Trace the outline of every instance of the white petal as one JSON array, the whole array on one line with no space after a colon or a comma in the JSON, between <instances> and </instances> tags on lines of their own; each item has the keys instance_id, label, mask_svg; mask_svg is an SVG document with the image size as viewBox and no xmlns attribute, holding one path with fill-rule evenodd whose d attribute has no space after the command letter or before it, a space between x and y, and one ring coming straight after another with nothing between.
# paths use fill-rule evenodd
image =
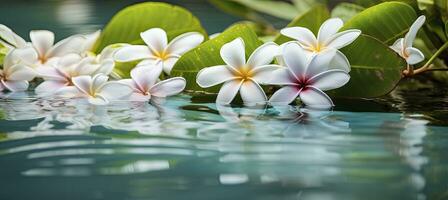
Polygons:
<instances>
[{"instance_id":1,"label":"white petal","mask_svg":"<svg viewBox=\"0 0 448 200\"><path fill-rule=\"evenodd\" d=\"M168 45L167 50L168 53L173 54L181 55L201 44L204 39L203 35L197 32L189 32L178 36L171 41Z\"/></svg>"},{"instance_id":2,"label":"white petal","mask_svg":"<svg viewBox=\"0 0 448 200\"><path fill-rule=\"evenodd\" d=\"M148 48L147 46L141 45L133 45L129 46L126 46L119 49L114 55L114 59L119 62L128 62L142 59L151 58L153 54L151 52Z\"/></svg>"},{"instance_id":3,"label":"white petal","mask_svg":"<svg viewBox=\"0 0 448 200\"><path fill-rule=\"evenodd\" d=\"M4 91L6 88L3 84L1 80L0 82L0 92Z\"/></svg>"},{"instance_id":4,"label":"white petal","mask_svg":"<svg viewBox=\"0 0 448 200\"><path fill-rule=\"evenodd\" d=\"M245 55L245 47L244 42L241 37L223 45L220 51L220 54L225 63L230 66L236 69L237 70L241 67L242 67L246 64Z\"/></svg>"},{"instance_id":5,"label":"white petal","mask_svg":"<svg viewBox=\"0 0 448 200\"><path fill-rule=\"evenodd\" d=\"M361 31L360 30L352 29L350 30L344 31L336 34L329 40L326 42L325 46L329 48L339 49L344 47L350 44L355 40L357 39L357 38L361 33Z\"/></svg>"},{"instance_id":6,"label":"white petal","mask_svg":"<svg viewBox=\"0 0 448 200\"><path fill-rule=\"evenodd\" d=\"M97 71L95 72L96 74L101 73L105 75L110 75L108 74L112 73L113 69L114 69L115 63L112 59L109 59L105 60L101 62L99 67Z\"/></svg>"},{"instance_id":7,"label":"white petal","mask_svg":"<svg viewBox=\"0 0 448 200\"><path fill-rule=\"evenodd\" d=\"M321 25L321 26L318 33L317 39L320 43L324 44L327 40L331 39L334 34L336 34L343 25L343 21L339 18L331 18L327 20Z\"/></svg>"},{"instance_id":8,"label":"white petal","mask_svg":"<svg viewBox=\"0 0 448 200\"><path fill-rule=\"evenodd\" d=\"M301 100L307 107L324 109L322 108L330 108L334 105L332 101L328 95L327 95L322 91L318 89L311 86L307 86L306 88L301 91L299 95Z\"/></svg>"},{"instance_id":9,"label":"white petal","mask_svg":"<svg viewBox=\"0 0 448 200\"><path fill-rule=\"evenodd\" d=\"M109 100L106 98L100 95L98 95L94 97L89 97L88 100L88 102L94 105L105 105L109 104Z\"/></svg>"},{"instance_id":10,"label":"white petal","mask_svg":"<svg viewBox=\"0 0 448 200\"><path fill-rule=\"evenodd\" d=\"M96 74L92 79L92 85L90 87L90 91L95 94L95 93L100 92L100 90L105 83L107 82L109 77L102 74Z\"/></svg>"},{"instance_id":11,"label":"white petal","mask_svg":"<svg viewBox=\"0 0 448 200\"><path fill-rule=\"evenodd\" d=\"M334 69L332 70L325 71L313 77L309 80L309 83L314 87L324 91L334 89L341 87L347 83L349 81L350 77L345 71L341 70Z\"/></svg>"},{"instance_id":12,"label":"white petal","mask_svg":"<svg viewBox=\"0 0 448 200\"><path fill-rule=\"evenodd\" d=\"M400 38L396 40L392 46L389 47L397 53L401 55L403 50L403 45L404 39L402 38Z\"/></svg>"},{"instance_id":13,"label":"white petal","mask_svg":"<svg viewBox=\"0 0 448 200\"><path fill-rule=\"evenodd\" d=\"M278 65L263 65L265 66L260 66L255 68L252 72L253 73L252 78L254 81L260 84L268 84L268 83L271 79L273 76L273 72L279 69L286 68Z\"/></svg>"},{"instance_id":14,"label":"white petal","mask_svg":"<svg viewBox=\"0 0 448 200\"><path fill-rule=\"evenodd\" d=\"M107 99L112 100L118 99L122 99L129 96L133 93L133 90L129 85L114 81L112 81L104 84L98 91L99 94Z\"/></svg>"},{"instance_id":15,"label":"white petal","mask_svg":"<svg viewBox=\"0 0 448 200\"><path fill-rule=\"evenodd\" d=\"M404 45L403 45L405 48L410 47L412 47L414 41L419 29L422 27L425 22L426 17L423 15L419 17L418 17L414 23L411 26L408 33L405 35L404 40Z\"/></svg>"},{"instance_id":16,"label":"white petal","mask_svg":"<svg viewBox=\"0 0 448 200\"><path fill-rule=\"evenodd\" d=\"M87 95L90 95L91 93L92 79L90 76L84 75L85 76L80 76L72 78L72 81L73 83L76 87L79 90L83 93Z\"/></svg>"},{"instance_id":17,"label":"white petal","mask_svg":"<svg viewBox=\"0 0 448 200\"><path fill-rule=\"evenodd\" d=\"M0 24L0 38L4 39L7 42L13 45L14 45L15 48L21 48L26 46L26 41L21 37L11 30L11 29L6 26L2 24Z\"/></svg>"},{"instance_id":18,"label":"white petal","mask_svg":"<svg viewBox=\"0 0 448 200\"><path fill-rule=\"evenodd\" d=\"M150 94L146 95L143 94L138 92L133 92L135 93L132 93L130 97L129 96L130 101L134 101L143 102L149 101L151 99L151 95Z\"/></svg>"},{"instance_id":19,"label":"white petal","mask_svg":"<svg viewBox=\"0 0 448 200\"><path fill-rule=\"evenodd\" d=\"M202 69L198 72L196 80L197 84L203 88L207 88L233 79L235 78L234 76L228 67L228 66L223 65L219 65L219 66L208 67Z\"/></svg>"},{"instance_id":20,"label":"white petal","mask_svg":"<svg viewBox=\"0 0 448 200\"><path fill-rule=\"evenodd\" d=\"M53 32L45 30L34 30L30 32L30 38L32 42L33 45L39 53L40 57L43 58L53 45L54 43L54 39L55 37Z\"/></svg>"},{"instance_id":21,"label":"white petal","mask_svg":"<svg viewBox=\"0 0 448 200\"><path fill-rule=\"evenodd\" d=\"M29 85L28 81L7 81L1 80L2 83L9 91L14 92L23 91L27 90L27 89Z\"/></svg>"},{"instance_id":22,"label":"white petal","mask_svg":"<svg viewBox=\"0 0 448 200\"><path fill-rule=\"evenodd\" d=\"M174 77L176 78L172 78L165 80L161 81L156 84L150 89L150 93L154 96L161 97L165 97L175 95L181 92L185 89L186 84L186 80L184 78L180 77Z\"/></svg>"},{"instance_id":23,"label":"white petal","mask_svg":"<svg viewBox=\"0 0 448 200\"><path fill-rule=\"evenodd\" d=\"M230 80L232 81L225 82L221 88L218 94L216 101L216 103L221 104L230 104L237 94L243 82L244 81L238 80Z\"/></svg>"},{"instance_id":24,"label":"white petal","mask_svg":"<svg viewBox=\"0 0 448 200\"><path fill-rule=\"evenodd\" d=\"M66 55L65 55L61 57L60 58L57 62L57 68L61 69L65 69L70 68L74 65L77 64L82 61L87 59L91 61L93 59L90 57L88 57L84 59L78 54L71 53Z\"/></svg>"},{"instance_id":25,"label":"white petal","mask_svg":"<svg viewBox=\"0 0 448 200\"><path fill-rule=\"evenodd\" d=\"M167 41L167 37L166 33L163 29L157 28L152 28L140 34L141 37L144 41L150 48L153 52L154 53L159 52L163 52L166 48L168 43Z\"/></svg>"},{"instance_id":26,"label":"white petal","mask_svg":"<svg viewBox=\"0 0 448 200\"><path fill-rule=\"evenodd\" d=\"M23 48L15 49L13 52L17 58L17 62L20 62L30 66L34 66L37 64L38 60L38 54L34 48L30 47L27 47Z\"/></svg>"},{"instance_id":27,"label":"white petal","mask_svg":"<svg viewBox=\"0 0 448 200\"><path fill-rule=\"evenodd\" d=\"M268 79L263 81L264 84L273 85L297 85L298 80L296 78L288 68L284 67L282 67L272 72L271 77Z\"/></svg>"},{"instance_id":28,"label":"white petal","mask_svg":"<svg viewBox=\"0 0 448 200\"><path fill-rule=\"evenodd\" d=\"M331 60L329 65L330 69L339 69L344 71L348 73L349 71L350 73L351 68L350 64L347 58L343 53L338 50L337 49L336 54L332 60Z\"/></svg>"},{"instance_id":29,"label":"white petal","mask_svg":"<svg viewBox=\"0 0 448 200\"><path fill-rule=\"evenodd\" d=\"M155 83L158 79L161 73L161 68L156 66L140 66L142 67L137 67L132 70L131 70L130 74L133 80L139 88L141 91L148 92L149 90Z\"/></svg>"},{"instance_id":30,"label":"white petal","mask_svg":"<svg viewBox=\"0 0 448 200\"><path fill-rule=\"evenodd\" d=\"M256 49L249 58L247 62L248 66L253 68L259 66L270 64L273 61L274 57L278 55L279 51L279 46L273 42L267 42Z\"/></svg>"},{"instance_id":31,"label":"white petal","mask_svg":"<svg viewBox=\"0 0 448 200\"><path fill-rule=\"evenodd\" d=\"M71 98L80 96L81 95L80 90L79 90L74 86L66 86L61 88L56 91L55 90L55 95L67 98Z\"/></svg>"},{"instance_id":32,"label":"white petal","mask_svg":"<svg viewBox=\"0 0 448 200\"><path fill-rule=\"evenodd\" d=\"M408 55L408 57L406 59L407 63L412 65L415 64L416 64L424 60L424 55L421 51L416 48L412 47L408 47L407 49L406 47L406 51Z\"/></svg>"},{"instance_id":33,"label":"white petal","mask_svg":"<svg viewBox=\"0 0 448 200\"><path fill-rule=\"evenodd\" d=\"M274 105L287 105L294 101L297 97L299 95L300 89L296 86L286 86L281 88L274 93L269 100L270 103Z\"/></svg>"},{"instance_id":34,"label":"white petal","mask_svg":"<svg viewBox=\"0 0 448 200\"><path fill-rule=\"evenodd\" d=\"M31 68L27 66L20 64L16 65L15 65L9 69L10 73L10 74L7 75L8 80L15 81L24 81L22 80L31 81L36 76L36 72Z\"/></svg>"},{"instance_id":35,"label":"white petal","mask_svg":"<svg viewBox=\"0 0 448 200\"><path fill-rule=\"evenodd\" d=\"M299 27L288 27L290 28L285 28L280 31L281 34L294 39L298 41L302 46L307 47L313 47L317 44L317 40L313 33L308 29L307 28Z\"/></svg>"},{"instance_id":36,"label":"white petal","mask_svg":"<svg viewBox=\"0 0 448 200\"><path fill-rule=\"evenodd\" d=\"M150 65L148 66L156 66L160 67L161 70L163 66L164 65L160 62L162 61L158 58L152 58L148 59L145 59L139 62L136 66L137 67L146 66Z\"/></svg>"},{"instance_id":37,"label":"white petal","mask_svg":"<svg viewBox=\"0 0 448 200\"><path fill-rule=\"evenodd\" d=\"M265 104L267 100L266 94L259 84L253 81L244 81L242 85L241 84L240 93L241 97L245 105L250 106L252 106L258 104Z\"/></svg>"},{"instance_id":38,"label":"white petal","mask_svg":"<svg viewBox=\"0 0 448 200\"><path fill-rule=\"evenodd\" d=\"M54 80L65 81L68 76L63 72L57 68L54 67L42 66L36 69L40 77L44 78L46 80Z\"/></svg>"},{"instance_id":39,"label":"white petal","mask_svg":"<svg viewBox=\"0 0 448 200\"><path fill-rule=\"evenodd\" d=\"M336 50L334 49L328 49L318 53L311 57L310 63L309 64L306 70L306 78L310 78L320 73L329 69L330 67L330 62L332 61L336 54Z\"/></svg>"},{"instance_id":40,"label":"white petal","mask_svg":"<svg viewBox=\"0 0 448 200\"><path fill-rule=\"evenodd\" d=\"M101 30L99 30L89 34L84 35L85 41L84 39L83 47L83 51L92 51L93 47L101 34Z\"/></svg>"},{"instance_id":41,"label":"white petal","mask_svg":"<svg viewBox=\"0 0 448 200\"><path fill-rule=\"evenodd\" d=\"M125 84L131 87L134 91L135 92L142 92L139 90L139 86L135 83L135 81L131 79L120 79L122 80L118 80L118 82Z\"/></svg>"},{"instance_id":42,"label":"white petal","mask_svg":"<svg viewBox=\"0 0 448 200\"><path fill-rule=\"evenodd\" d=\"M304 76L305 76L306 70L308 63L308 59L307 61L306 55L302 47L296 43L289 43L284 46L283 51L283 58L285 62L285 65L290 69L294 76L298 79Z\"/></svg>"},{"instance_id":43,"label":"white petal","mask_svg":"<svg viewBox=\"0 0 448 200\"><path fill-rule=\"evenodd\" d=\"M67 86L67 83L62 81L48 80L49 81L45 81L40 84L35 88L35 92L38 94L50 94L54 93L60 89Z\"/></svg>"},{"instance_id":44,"label":"white petal","mask_svg":"<svg viewBox=\"0 0 448 200\"><path fill-rule=\"evenodd\" d=\"M170 75L170 73L175 64L179 58L177 57L171 57L173 58L169 58L163 61L162 62L163 70L166 74Z\"/></svg>"},{"instance_id":45,"label":"white petal","mask_svg":"<svg viewBox=\"0 0 448 200\"><path fill-rule=\"evenodd\" d=\"M81 45L84 41L85 38L81 35L74 35L60 41L55 44L46 54L46 58L58 57L63 56L70 53L81 53L82 51L83 46Z\"/></svg>"}]
</instances>

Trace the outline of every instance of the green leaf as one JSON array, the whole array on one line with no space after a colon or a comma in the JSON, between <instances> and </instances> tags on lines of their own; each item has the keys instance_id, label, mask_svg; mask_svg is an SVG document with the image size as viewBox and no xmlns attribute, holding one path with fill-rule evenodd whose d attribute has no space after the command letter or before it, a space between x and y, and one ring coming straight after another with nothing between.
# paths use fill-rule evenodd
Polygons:
<instances>
[{"instance_id":1,"label":"green leaf","mask_svg":"<svg viewBox=\"0 0 448 200\"><path fill-rule=\"evenodd\" d=\"M412 7L407 4L399 2L385 2L369 8L360 13L345 23L344 27L340 30L355 29L360 29L363 34L369 35L376 38L381 41L387 44L391 44L397 39L402 36L407 32L408 32L409 28L416 19L417 17L416 13Z\"/></svg>"},{"instance_id":2,"label":"green leaf","mask_svg":"<svg viewBox=\"0 0 448 200\"><path fill-rule=\"evenodd\" d=\"M448 36L448 21L446 21L445 24L445 34L447 38Z\"/></svg>"},{"instance_id":3,"label":"green leaf","mask_svg":"<svg viewBox=\"0 0 448 200\"><path fill-rule=\"evenodd\" d=\"M149 29L157 27L164 29L167 33L169 40L185 32L200 32L206 37L208 36L202 27L199 20L187 10L183 8L164 3L158 3L150 2L148 3L143 3L130 6L122 10L115 15L107 25L101 35L94 48L96 52L100 52L105 47L111 44L120 43L142 44L143 42L140 38L140 33Z\"/></svg>"},{"instance_id":4,"label":"green leaf","mask_svg":"<svg viewBox=\"0 0 448 200\"><path fill-rule=\"evenodd\" d=\"M348 21L350 19L354 16L363 11L365 8L356 4L348 3L343 2L334 7L331 13L331 16L340 18L344 21Z\"/></svg>"},{"instance_id":5,"label":"green leaf","mask_svg":"<svg viewBox=\"0 0 448 200\"><path fill-rule=\"evenodd\" d=\"M319 5L314 7L310 10L302 15L298 16L291 22L286 26L289 27L293 27L298 26L305 27L309 29L315 34L317 34L321 24L327 19L330 17L329 11L326 7L322 5ZM273 40L278 44L280 44L293 40L285 36L278 34L276 38Z\"/></svg>"},{"instance_id":6,"label":"green leaf","mask_svg":"<svg viewBox=\"0 0 448 200\"><path fill-rule=\"evenodd\" d=\"M246 53L246 57L249 57L252 52L263 43L257 38L256 33L248 26L244 24L236 24L227 29L215 38L205 42L182 56L176 63L171 72L171 76L183 76L187 81L186 90L199 91L216 92L218 91L218 87L204 89L196 84L196 76L198 71L206 67L208 67L225 64L220 55L220 50L223 45L239 37L243 39L245 43Z\"/></svg>"},{"instance_id":7,"label":"green leaf","mask_svg":"<svg viewBox=\"0 0 448 200\"><path fill-rule=\"evenodd\" d=\"M328 3L327 0L292 0L293 3L298 10L300 14L302 14L306 12L310 9L319 4L324 4Z\"/></svg>"},{"instance_id":8,"label":"green leaf","mask_svg":"<svg viewBox=\"0 0 448 200\"><path fill-rule=\"evenodd\" d=\"M378 40L368 35L360 35L352 44L346 47L341 50L347 57L351 64L350 81L344 86L329 93L335 96L352 97L363 97L365 98L382 96L390 92L397 84L401 78L401 74L406 65L406 61L387 46Z\"/></svg>"},{"instance_id":9,"label":"green leaf","mask_svg":"<svg viewBox=\"0 0 448 200\"><path fill-rule=\"evenodd\" d=\"M231 0L231 1L239 3L259 12L263 13L280 18L290 20L292 19L299 14L297 8L293 5L285 2L268 0Z\"/></svg>"}]
</instances>

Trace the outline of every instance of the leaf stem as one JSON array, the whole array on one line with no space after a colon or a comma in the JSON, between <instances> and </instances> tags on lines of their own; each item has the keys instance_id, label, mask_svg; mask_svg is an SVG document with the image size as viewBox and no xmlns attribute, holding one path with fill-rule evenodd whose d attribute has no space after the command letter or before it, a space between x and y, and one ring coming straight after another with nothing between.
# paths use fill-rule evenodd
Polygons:
<instances>
[{"instance_id":1,"label":"leaf stem","mask_svg":"<svg viewBox=\"0 0 448 200\"><path fill-rule=\"evenodd\" d=\"M448 49L448 42L447 42L443 44L423 66L415 70L414 69L413 75L415 75L426 71L429 70L432 65L432 63L447 47Z\"/></svg>"}]
</instances>

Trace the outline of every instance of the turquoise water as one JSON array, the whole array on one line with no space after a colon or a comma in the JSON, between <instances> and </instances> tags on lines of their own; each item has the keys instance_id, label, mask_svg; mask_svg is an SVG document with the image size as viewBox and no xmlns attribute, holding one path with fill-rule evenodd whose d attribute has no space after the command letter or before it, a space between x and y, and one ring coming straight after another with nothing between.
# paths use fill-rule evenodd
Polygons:
<instances>
[{"instance_id":1,"label":"turquoise water","mask_svg":"<svg viewBox=\"0 0 448 200\"><path fill-rule=\"evenodd\" d=\"M68 100L37 98L32 92L12 94L4 93L0 94L0 199L14 200L31 199L86 199L131 200L150 199L267 199L319 200L384 199L448 199L448 88L443 85L420 85L416 88L400 87L385 97L374 99L334 99L337 106L331 111L313 111L295 106L255 108L216 106L213 102L214 96L193 96L185 94L170 98L163 102L144 103L116 102L107 106L92 106L81 100ZM11 3L10 8L0 7L0 20L11 20L6 11L20 8L57 6L67 2L80 6L90 5L93 17L72 26L82 30L97 27L104 23L103 16L108 16L125 3L107 3L100 1L42 1L25 7L26 1ZM202 1L177 1L199 14L209 32L221 29L237 19L218 12ZM56 18L32 18L27 22L19 22L10 26L26 32L25 28L39 20L52 24L61 35L70 34L79 29L57 22ZM44 11L37 9L35 13L25 13L28 17L41 15ZM413 80L405 80L402 85L412 85Z\"/></svg>"}]
</instances>

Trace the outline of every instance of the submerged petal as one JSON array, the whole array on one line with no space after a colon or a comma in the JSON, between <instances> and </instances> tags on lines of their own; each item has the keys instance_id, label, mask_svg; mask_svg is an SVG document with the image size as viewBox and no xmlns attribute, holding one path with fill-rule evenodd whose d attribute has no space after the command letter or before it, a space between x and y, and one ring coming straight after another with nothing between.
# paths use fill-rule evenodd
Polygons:
<instances>
[{"instance_id":1,"label":"submerged petal","mask_svg":"<svg viewBox=\"0 0 448 200\"><path fill-rule=\"evenodd\" d=\"M240 94L243 101L246 106L252 106L258 104L265 104L267 100L266 94L259 84L254 81L248 80L249 81L244 81L240 89Z\"/></svg>"},{"instance_id":2,"label":"submerged petal","mask_svg":"<svg viewBox=\"0 0 448 200\"><path fill-rule=\"evenodd\" d=\"M224 62L228 65L238 70L246 64L245 55L245 46L244 42L242 38L238 38L236 39L223 45L220 51L220 54Z\"/></svg>"},{"instance_id":3,"label":"submerged petal","mask_svg":"<svg viewBox=\"0 0 448 200\"><path fill-rule=\"evenodd\" d=\"M195 32L190 32L179 35L175 38L168 44L167 49L166 51L171 54L174 54L181 55L190 50L201 44L204 39L204 37L201 33Z\"/></svg>"},{"instance_id":4,"label":"submerged petal","mask_svg":"<svg viewBox=\"0 0 448 200\"><path fill-rule=\"evenodd\" d=\"M88 102L95 105L105 105L109 104L109 100L106 98L100 95L98 95L94 97L88 97Z\"/></svg>"},{"instance_id":5,"label":"submerged petal","mask_svg":"<svg viewBox=\"0 0 448 200\"><path fill-rule=\"evenodd\" d=\"M175 77L165 80L161 81L154 85L150 90L150 94L157 97L165 97L174 95L178 94L184 90L186 85L186 80L182 77Z\"/></svg>"},{"instance_id":6,"label":"submerged petal","mask_svg":"<svg viewBox=\"0 0 448 200\"><path fill-rule=\"evenodd\" d=\"M123 47L116 51L114 55L114 59L119 62L128 62L142 59L151 58L153 54L151 52L148 48L147 46L141 45L130 45L132 46L127 46Z\"/></svg>"},{"instance_id":7,"label":"submerged petal","mask_svg":"<svg viewBox=\"0 0 448 200\"><path fill-rule=\"evenodd\" d=\"M274 105L286 105L291 103L296 99L299 94L300 90L299 87L295 86L286 86L281 88L274 93L269 100L270 103Z\"/></svg>"},{"instance_id":8,"label":"submerged petal","mask_svg":"<svg viewBox=\"0 0 448 200\"><path fill-rule=\"evenodd\" d=\"M248 67L253 68L259 66L270 64L277 55L278 55L279 51L279 46L273 42L268 42L256 48L249 58L247 62Z\"/></svg>"},{"instance_id":9,"label":"submerged petal","mask_svg":"<svg viewBox=\"0 0 448 200\"><path fill-rule=\"evenodd\" d=\"M322 91L319 89L311 86L307 86L306 88L301 91L299 95L301 100L307 107L323 109L330 108L334 105L330 97Z\"/></svg>"},{"instance_id":10,"label":"submerged petal","mask_svg":"<svg viewBox=\"0 0 448 200\"><path fill-rule=\"evenodd\" d=\"M36 49L41 57L44 57L46 54L51 48L53 46L55 37L53 32L45 30L34 30L30 32L30 38L33 45Z\"/></svg>"},{"instance_id":11,"label":"submerged petal","mask_svg":"<svg viewBox=\"0 0 448 200\"><path fill-rule=\"evenodd\" d=\"M319 42L320 43L324 43L332 38L333 35L336 34L343 25L343 21L339 18L331 18L327 20L321 25L321 26L318 33L317 39Z\"/></svg>"},{"instance_id":12,"label":"submerged petal","mask_svg":"<svg viewBox=\"0 0 448 200\"><path fill-rule=\"evenodd\" d=\"M317 40L315 36L309 29L301 27L288 27L290 28L285 28L280 31L281 34L294 39L298 41L302 46L309 47L313 47L317 44Z\"/></svg>"},{"instance_id":13,"label":"submerged petal","mask_svg":"<svg viewBox=\"0 0 448 200\"><path fill-rule=\"evenodd\" d=\"M237 94L243 82L244 81L238 80L232 80L224 83L219 92L216 101L216 103L221 104L230 104Z\"/></svg>"},{"instance_id":14,"label":"submerged petal","mask_svg":"<svg viewBox=\"0 0 448 200\"><path fill-rule=\"evenodd\" d=\"M150 48L153 52L155 54L163 52L167 47L167 45L168 45L166 32L163 29L159 28L152 28L148 30L145 30L147 31L141 33L140 35L143 40Z\"/></svg>"},{"instance_id":15,"label":"submerged petal","mask_svg":"<svg viewBox=\"0 0 448 200\"><path fill-rule=\"evenodd\" d=\"M135 92L131 94L129 98L130 101L134 101L145 102L150 100L151 98L151 94L148 94L146 95L139 92Z\"/></svg>"},{"instance_id":16,"label":"submerged petal","mask_svg":"<svg viewBox=\"0 0 448 200\"><path fill-rule=\"evenodd\" d=\"M232 72L227 66L223 65L218 65L220 66L215 66L204 68L198 72L196 80L196 82L200 87L205 88L211 87L219 84L236 78L232 73Z\"/></svg>"}]
</instances>

